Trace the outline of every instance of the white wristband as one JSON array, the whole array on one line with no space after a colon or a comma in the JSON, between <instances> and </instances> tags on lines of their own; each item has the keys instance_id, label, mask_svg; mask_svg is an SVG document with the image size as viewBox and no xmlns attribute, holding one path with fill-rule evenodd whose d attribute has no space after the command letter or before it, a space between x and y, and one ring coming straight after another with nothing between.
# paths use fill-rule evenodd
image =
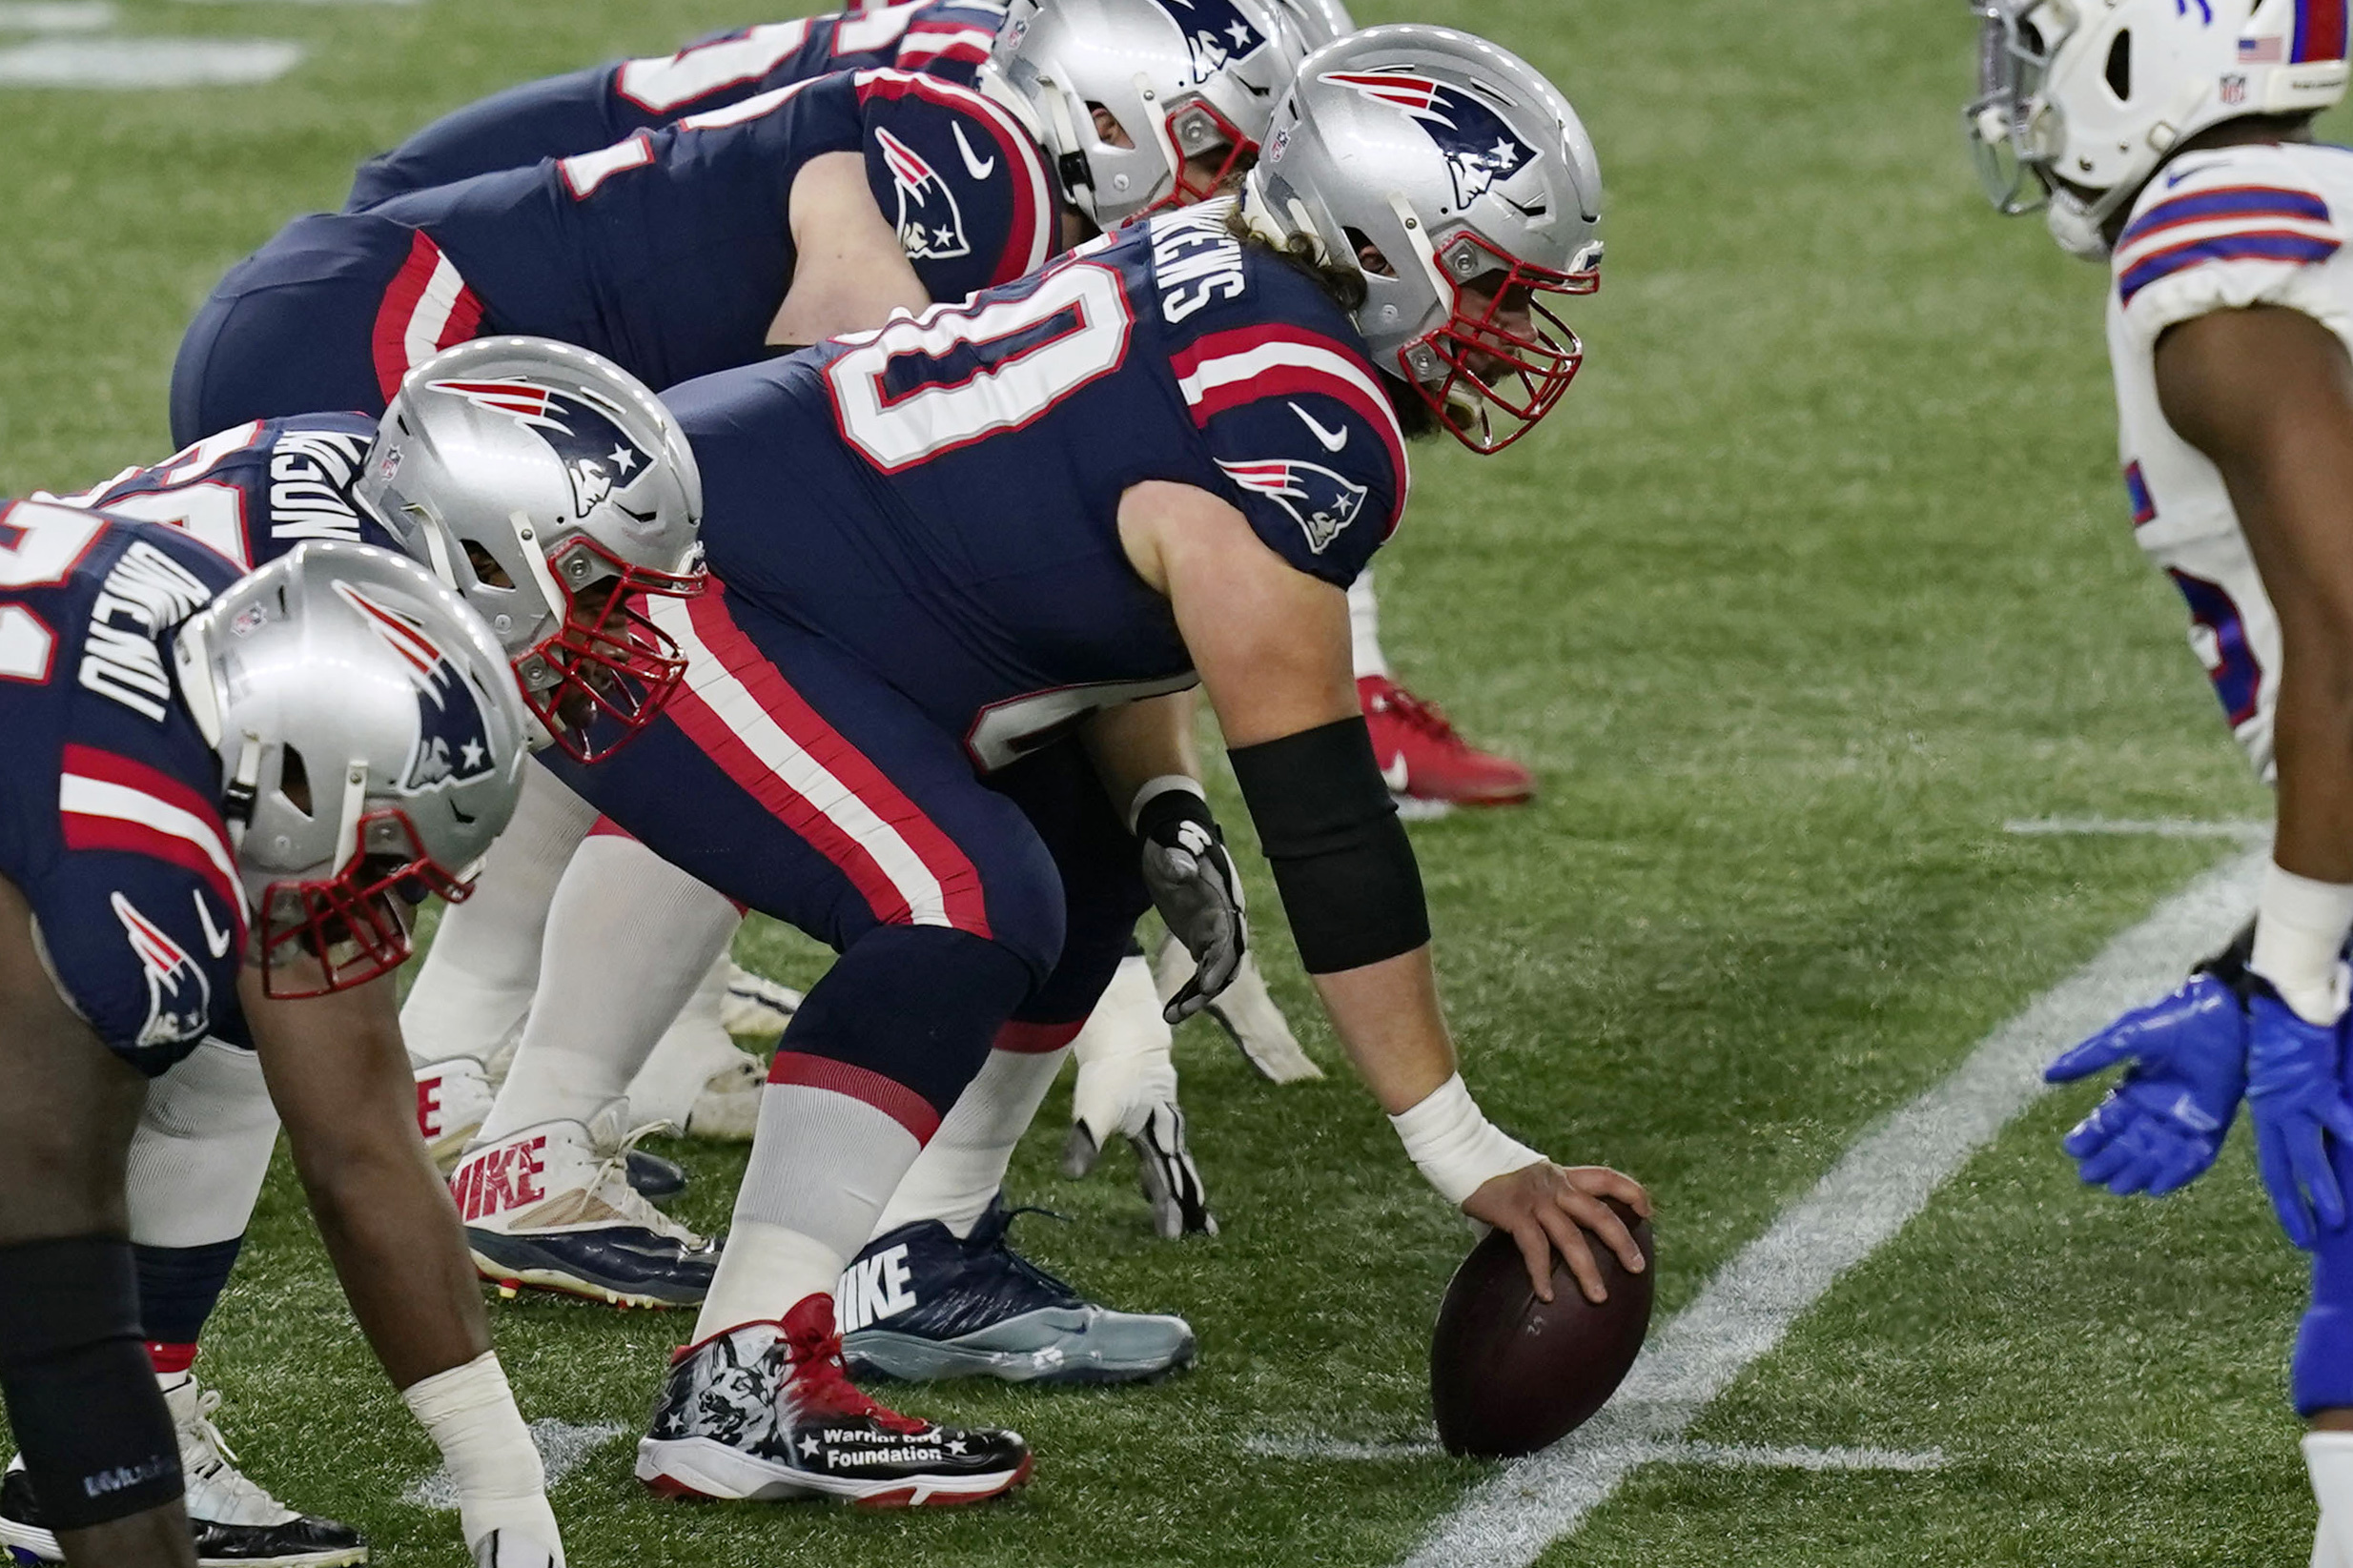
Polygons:
<instances>
[{"instance_id":1,"label":"white wristband","mask_svg":"<svg viewBox=\"0 0 2353 1568\"><path fill-rule=\"evenodd\" d=\"M2276 988L2284 1002L2308 1023L2326 1024L2341 1016L2346 1005L2346 976L2340 957L2349 932L2353 932L2353 886L2323 883L2281 869L2276 864L2268 866L2261 897L2249 967Z\"/></svg>"},{"instance_id":2,"label":"white wristband","mask_svg":"<svg viewBox=\"0 0 2353 1568\"><path fill-rule=\"evenodd\" d=\"M563 1558L556 1522L544 1494L545 1480L542 1458L522 1417L495 1352L486 1352L472 1361L423 1379L403 1390L401 1397L436 1442L457 1489L461 1529L469 1548L495 1530L510 1530L549 1549L561 1568Z\"/></svg>"},{"instance_id":3,"label":"white wristband","mask_svg":"<svg viewBox=\"0 0 2353 1568\"><path fill-rule=\"evenodd\" d=\"M1157 776L1148 781L1137 789L1128 807L1127 824L1130 833L1136 832L1142 811L1148 803L1161 795L1174 791L1185 792L1205 801L1206 797L1202 784L1191 776L1179 774Z\"/></svg>"},{"instance_id":4,"label":"white wristband","mask_svg":"<svg viewBox=\"0 0 2353 1568\"><path fill-rule=\"evenodd\" d=\"M1409 1155L1435 1190L1458 1207L1488 1180L1543 1161L1545 1156L1509 1137L1483 1116L1458 1073L1414 1107L1390 1118Z\"/></svg>"}]
</instances>

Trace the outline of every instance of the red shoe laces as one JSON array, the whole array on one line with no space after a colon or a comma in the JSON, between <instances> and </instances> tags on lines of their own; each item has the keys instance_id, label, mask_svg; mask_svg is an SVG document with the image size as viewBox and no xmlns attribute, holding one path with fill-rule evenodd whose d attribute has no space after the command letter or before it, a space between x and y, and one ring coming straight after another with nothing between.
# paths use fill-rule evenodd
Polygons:
<instances>
[{"instance_id":1,"label":"red shoe laces","mask_svg":"<svg viewBox=\"0 0 2353 1568\"><path fill-rule=\"evenodd\" d=\"M1387 682L1381 688L1378 700L1383 712L1394 716L1402 723L1450 747L1464 748L1465 744L1438 704L1419 698L1395 682Z\"/></svg>"},{"instance_id":2,"label":"red shoe laces","mask_svg":"<svg viewBox=\"0 0 2353 1568\"><path fill-rule=\"evenodd\" d=\"M792 1334L788 1341L793 1359L792 1380L799 1385L798 1395L805 1406L829 1415L870 1417L887 1429L905 1436L923 1431L929 1423L881 1407L849 1378L842 1357L842 1337L837 1332L820 1335Z\"/></svg>"}]
</instances>

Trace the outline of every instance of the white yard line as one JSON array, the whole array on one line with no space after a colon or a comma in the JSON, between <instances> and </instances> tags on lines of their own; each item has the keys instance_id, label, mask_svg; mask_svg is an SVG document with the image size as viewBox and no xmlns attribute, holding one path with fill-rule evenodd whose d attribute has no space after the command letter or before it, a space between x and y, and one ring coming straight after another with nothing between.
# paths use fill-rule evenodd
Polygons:
<instances>
[{"instance_id":1,"label":"white yard line","mask_svg":"<svg viewBox=\"0 0 2353 1568\"><path fill-rule=\"evenodd\" d=\"M2109 944L2095 959L1984 1039L1951 1075L1864 1136L1820 1182L1712 1277L1691 1303L1657 1332L1616 1396L1594 1420L1549 1450L1511 1464L1473 1491L1408 1559L1408 1568L1524 1568L1610 1496L1628 1473L1666 1444L1677 1443L1711 1401L1781 1340L1796 1318L1922 1210L1938 1188L2041 1093L2040 1069L2055 1053L2127 1008L2177 985L2188 963L2226 942L2254 901L2265 856L2251 851L2206 874Z\"/></svg>"},{"instance_id":2,"label":"white yard line","mask_svg":"<svg viewBox=\"0 0 2353 1568\"><path fill-rule=\"evenodd\" d=\"M48 33L99 31L114 24L117 10L110 0L0 0L0 31L28 31Z\"/></svg>"},{"instance_id":3,"label":"white yard line","mask_svg":"<svg viewBox=\"0 0 2353 1568\"><path fill-rule=\"evenodd\" d=\"M2007 820L2002 826L2006 834L2028 836L2112 836L2220 840L2252 843L2266 841L2272 832L2271 824L2251 820L2220 821L2172 818L2155 819L2112 819L2097 817L2054 817Z\"/></svg>"},{"instance_id":4,"label":"white yard line","mask_svg":"<svg viewBox=\"0 0 2353 1568\"><path fill-rule=\"evenodd\" d=\"M1697 1441L1640 1442L1628 1446L1625 1456L1630 1462L1695 1465L1721 1468L1795 1469L1812 1471L1885 1471L1916 1472L1940 1468L1945 1461L1941 1450L1911 1452L1873 1448L1729 1445ZM1253 1456L1316 1462L1408 1462L1433 1457L1442 1451L1435 1439L1383 1442L1348 1441L1322 1437L1256 1436L1244 1440L1242 1448Z\"/></svg>"},{"instance_id":5,"label":"white yard line","mask_svg":"<svg viewBox=\"0 0 2353 1568\"><path fill-rule=\"evenodd\" d=\"M300 43L263 39L207 39L162 37L74 37L51 35L0 51L0 88L35 88L143 91L178 88L256 85L278 79L302 59L305 48Z\"/></svg>"},{"instance_id":6,"label":"white yard line","mask_svg":"<svg viewBox=\"0 0 2353 1568\"><path fill-rule=\"evenodd\" d=\"M550 1417L530 1422L530 1433L542 1456L546 1486L551 1491L597 1450L624 1435L625 1429L618 1423L574 1424ZM459 1495L455 1480L444 1467L419 1478L408 1488L401 1500L408 1505L448 1511L458 1508Z\"/></svg>"}]
</instances>

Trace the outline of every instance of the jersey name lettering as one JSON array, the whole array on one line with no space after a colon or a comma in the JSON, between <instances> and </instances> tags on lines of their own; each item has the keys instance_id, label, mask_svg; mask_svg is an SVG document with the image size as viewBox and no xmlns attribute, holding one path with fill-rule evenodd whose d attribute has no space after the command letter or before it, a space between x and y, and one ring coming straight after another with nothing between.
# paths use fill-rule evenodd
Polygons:
<instances>
[{"instance_id":1,"label":"jersey name lettering","mask_svg":"<svg viewBox=\"0 0 2353 1568\"><path fill-rule=\"evenodd\" d=\"M348 494L369 444L362 437L338 433L288 431L278 438L270 463L270 511L272 538L287 541L321 539L363 542L360 520Z\"/></svg>"},{"instance_id":2,"label":"jersey name lettering","mask_svg":"<svg viewBox=\"0 0 2353 1568\"><path fill-rule=\"evenodd\" d=\"M1215 300L1238 298L1248 286L1241 260L1241 244L1228 228L1224 204L1217 203L1209 211L1174 215L1154 221L1154 277L1160 290L1163 318L1174 326Z\"/></svg>"},{"instance_id":3,"label":"jersey name lettering","mask_svg":"<svg viewBox=\"0 0 2353 1568\"><path fill-rule=\"evenodd\" d=\"M165 719L173 690L156 640L157 634L179 621L212 598L212 590L190 571L144 540L129 546L94 599L78 680L82 687L114 701L158 723Z\"/></svg>"}]
</instances>

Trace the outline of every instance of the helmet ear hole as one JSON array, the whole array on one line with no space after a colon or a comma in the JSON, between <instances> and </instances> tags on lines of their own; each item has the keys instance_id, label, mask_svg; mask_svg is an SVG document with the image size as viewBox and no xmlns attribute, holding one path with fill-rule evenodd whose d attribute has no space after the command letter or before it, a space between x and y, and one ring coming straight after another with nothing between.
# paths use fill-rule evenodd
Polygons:
<instances>
[{"instance_id":1,"label":"helmet ear hole","mask_svg":"<svg viewBox=\"0 0 2353 1568\"><path fill-rule=\"evenodd\" d=\"M2105 63L2104 77L2111 91L2119 102L2129 102L2131 97L2130 30L2118 32L2113 41Z\"/></svg>"},{"instance_id":2,"label":"helmet ear hole","mask_svg":"<svg viewBox=\"0 0 2353 1568\"><path fill-rule=\"evenodd\" d=\"M294 809L304 817L315 819L316 814L307 766L299 750L289 743L280 746L280 768L278 792Z\"/></svg>"},{"instance_id":3,"label":"helmet ear hole","mask_svg":"<svg viewBox=\"0 0 2353 1568\"><path fill-rule=\"evenodd\" d=\"M1367 275L1389 277L1398 275L1396 268L1363 231L1349 226L1343 232L1352 252L1355 264Z\"/></svg>"}]
</instances>

